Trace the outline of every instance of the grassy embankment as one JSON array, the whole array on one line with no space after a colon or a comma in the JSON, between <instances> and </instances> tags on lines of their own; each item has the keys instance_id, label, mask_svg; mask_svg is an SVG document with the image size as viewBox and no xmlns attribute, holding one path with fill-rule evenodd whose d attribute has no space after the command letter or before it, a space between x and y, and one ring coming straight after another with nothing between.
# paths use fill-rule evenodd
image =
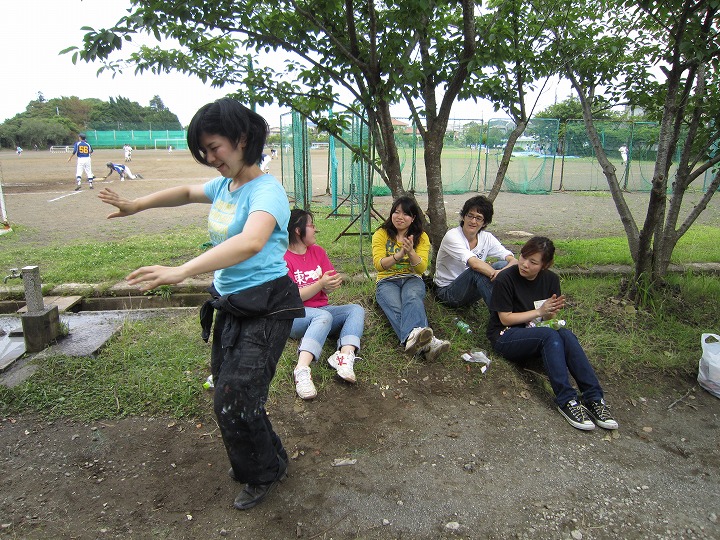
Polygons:
<instances>
[{"instance_id":1,"label":"grassy embankment","mask_svg":"<svg viewBox=\"0 0 720 540\"><path fill-rule=\"evenodd\" d=\"M172 322L161 318L125 323L122 332L95 358L54 357L44 360L34 377L14 389L0 388L0 409L5 416L36 412L48 418L67 416L87 419L146 414L191 417L210 413L209 393L201 389L209 367L209 346L201 341L195 310L174 314ZM700 355L699 334L712 330L707 323L716 319L720 277L690 274L669 276L672 286L650 298L648 308L638 312L618 299L619 277L564 277L562 286L570 304L562 316L579 336L602 379L624 381L639 394L653 392L657 374L678 377L692 384ZM111 285L137 266L150 263L176 264L199 253L206 238L205 231L196 229L164 236L134 237L111 243L89 243L28 249L22 242L22 229L1 240L0 267L9 268L31 259L43 268L43 281L49 286L67 282ZM320 220L319 243L326 248L337 269L355 277L331 296L334 303L361 303L367 312L361 362L357 363L358 384L382 383L399 376L411 377L419 361L403 355L389 326L374 301L374 281L365 277L365 269L372 273L369 239L351 235L333 240L346 225L343 221ZM429 294L427 307L430 323L438 336L452 340L452 349L437 365L468 385L492 388L494 383L515 384L522 372L491 354L495 361L485 376L474 365L467 372L459 355L473 349L489 349L483 333L488 314L484 306L453 311L435 303ZM625 238L559 241L556 268L631 263ZM676 248L673 263L720 261L717 228L697 227L690 230ZM296 343L288 342L270 393L295 393L292 381ZM321 361L312 371L322 399L323 387L332 382L334 372L324 361L333 349L329 339ZM473 334L460 334L452 320L458 315L472 326ZM516 252L519 245L507 244Z\"/></svg>"}]
</instances>

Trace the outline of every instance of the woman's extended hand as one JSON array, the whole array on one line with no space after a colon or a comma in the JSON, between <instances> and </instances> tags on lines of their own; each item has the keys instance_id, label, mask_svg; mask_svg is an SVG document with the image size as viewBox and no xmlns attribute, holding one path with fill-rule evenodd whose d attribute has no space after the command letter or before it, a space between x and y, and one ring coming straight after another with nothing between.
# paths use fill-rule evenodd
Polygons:
<instances>
[{"instance_id":1,"label":"woman's extended hand","mask_svg":"<svg viewBox=\"0 0 720 540\"><path fill-rule=\"evenodd\" d=\"M128 199L120 196L120 195L107 187L99 192L97 196L103 202L109 204L118 208L118 211L111 213L107 216L108 219L112 218L129 216L138 212L134 201Z\"/></svg>"},{"instance_id":2,"label":"woman's extended hand","mask_svg":"<svg viewBox=\"0 0 720 540\"><path fill-rule=\"evenodd\" d=\"M129 285L133 285L142 284L139 290L146 291L151 290L161 285L174 284L180 283L187 277L180 267L171 267L155 265L139 268L131 273L125 278Z\"/></svg>"}]
</instances>

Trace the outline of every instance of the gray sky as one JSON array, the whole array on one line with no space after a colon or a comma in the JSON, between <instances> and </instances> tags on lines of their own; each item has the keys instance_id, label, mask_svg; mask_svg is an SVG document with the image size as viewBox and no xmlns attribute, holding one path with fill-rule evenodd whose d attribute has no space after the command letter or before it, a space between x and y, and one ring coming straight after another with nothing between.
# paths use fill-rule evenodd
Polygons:
<instances>
[{"instance_id":1,"label":"gray sky","mask_svg":"<svg viewBox=\"0 0 720 540\"><path fill-rule=\"evenodd\" d=\"M73 66L70 55L57 55L60 51L72 45L80 46L84 32L79 29L84 25L97 29L110 26L123 16L130 5L129 0L0 0L0 48L2 52L1 73L0 123L24 111L28 103L40 92L48 99L64 96L76 96L82 99L93 97L106 101L111 97L123 96L146 107L154 95L159 95L167 107L178 116L183 125L187 125L197 109L231 91L212 88L193 77L181 74L155 75L146 73L135 77L131 70L114 78L108 73L96 75L98 65L82 63ZM482 105L468 103L454 105L453 116L459 118L491 118L505 115L493 113L489 102ZM288 110L273 106L258 109L271 126L279 126L279 115ZM543 95L544 107L554 102L555 91L554 86ZM392 111L400 117L407 117L407 109L399 106ZM568 94L566 89L557 99L562 100ZM136 45L126 44L123 51Z\"/></svg>"}]
</instances>

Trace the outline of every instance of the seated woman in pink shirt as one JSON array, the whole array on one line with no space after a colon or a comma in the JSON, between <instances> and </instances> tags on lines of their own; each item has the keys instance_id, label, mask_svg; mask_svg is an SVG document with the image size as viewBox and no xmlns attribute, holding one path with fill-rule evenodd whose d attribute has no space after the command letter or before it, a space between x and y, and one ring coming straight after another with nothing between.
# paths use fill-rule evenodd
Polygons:
<instances>
[{"instance_id":1,"label":"seated woman in pink shirt","mask_svg":"<svg viewBox=\"0 0 720 540\"><path fill-rule=\"evenodd\" d=\"M305 317L294 319L290 337L301 340L298 349L298 361L294 373L297 395L303 399L313 399L318 395L311 377L310 364L320 356L323 346L328 335L338 335L337 350L328 358L328 362L343 380L354 383L356 379L353 367L364 328L365 310L357 304L333 305L328 304L328 293L340 287L343 279L335 270L323 248L316 244L316 232L311 212L293 208L288 225L289 246L285 256L290 278L297 284L305 307Z\"/></svg>"}]
</instances>

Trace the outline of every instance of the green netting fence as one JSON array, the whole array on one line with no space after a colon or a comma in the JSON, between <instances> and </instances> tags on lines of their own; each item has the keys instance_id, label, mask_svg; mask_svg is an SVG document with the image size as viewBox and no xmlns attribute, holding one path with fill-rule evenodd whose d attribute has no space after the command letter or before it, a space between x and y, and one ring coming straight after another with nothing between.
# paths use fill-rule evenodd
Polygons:
<instances>
[{"instance_id":1,"label":"green netting fence","mask_svg":"<svg viewBox=\"0 0 720 540\"><path fill-rule=\"evenodd\" d=\"M657 152L657 145L660 126L655 122L628 122L596 121L595 125L604 151L616 168L618 181L622 189L629 191L645 192L650 191ZM597 161L595 152L587 135L583 120L568 120L565 125L561 183L558 189L593 191L608 191L607 181ZM670 176L675 174L675 165L670 169ZM673 159L676 164L679 154Z\"/></svg>"},{"instance_id":2,"label":"green netting fence","mask_svg":"<svg viewBox=\"0 0 720 540\"><path fill-rule=\"evenodd\" d=\"M570 120L561 125L558 119L531 119L524 132L516 142L502 186L502 191L532 194L543 194L558 190L573 191L608 191L607 181L599 165L582 120ZM390 191L379 176L366 167L359 173L359 165L349 149L331 136L328 143L310 143L315 135L302 117L293 124L283 128L282 137L283 183L292 195L302 192L301 202L309 199L314 191L333 195L333 206L343 203L360 204L363 194L358 187L370 185L370 195L388 195ZM441 158L443 190L446 194L489 191L494 184L507 141L516 124L510 119L454 119L449 122ZM595 121L604 151L616 167L618 181L624 191L649 192L655 164L659 127L656 122ZM405 190L421 193L427 193L423 144L416 125L401 119L394 119L395 136ZM353 122L351 128L342 135L343 140L367 146L367 125L361 122ZM704 174L702 190L706 190L714 177L715 171ZM310 155L315 157L316 170L310 171ZM677 163L679 159L680 143L673 161ZM674 164L669 175L676 172ZM321 171L316 165L323 162Z\"/></svg>"},{"instance_id":3,"label":"green netting fence","mask_svg":"<svg viewBox=\"0 0 720 540\"><path fill-rule=\"evenodd\" d=\"M553 188L553 181L558 145L559 121L555 119L532 119L521 136L517 139L512 153L512 157L505 175L502 187L502 191L530 194L539 194L550 193ZM486 143L483 149L484 172L480 190L489 191L494 184L508 139L516 126L512 120L504 119L490 119L486 127Z\"/></svg>"}]
</instances>

